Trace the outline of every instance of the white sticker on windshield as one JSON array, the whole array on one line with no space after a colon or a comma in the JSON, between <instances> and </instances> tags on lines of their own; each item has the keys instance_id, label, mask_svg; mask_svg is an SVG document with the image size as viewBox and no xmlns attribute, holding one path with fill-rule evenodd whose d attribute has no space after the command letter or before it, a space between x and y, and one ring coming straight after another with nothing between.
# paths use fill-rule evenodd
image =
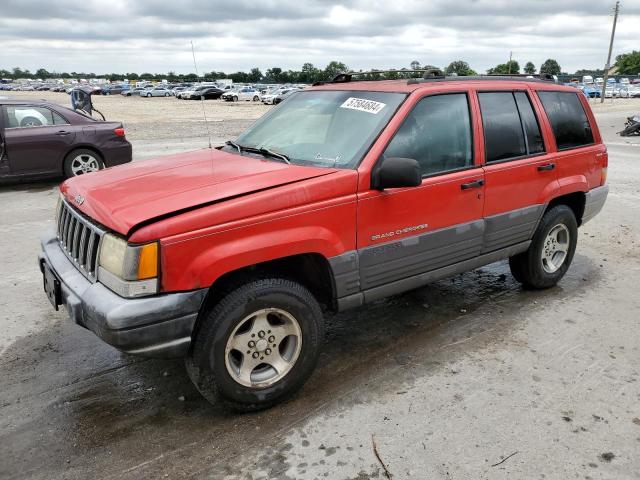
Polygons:
<instances>
[{"instance_id":1,"label":"white sticker on windshield","mask_svg":"<svg viewBox=\"0 0 640 480\"><path fill-rule=\"evenodd\" d=\"M376 101L353 97L349 97L340 107L341 108L351 109L375 114L379 113L386 105L386 104Z\"/></svg>"}]
</instances>

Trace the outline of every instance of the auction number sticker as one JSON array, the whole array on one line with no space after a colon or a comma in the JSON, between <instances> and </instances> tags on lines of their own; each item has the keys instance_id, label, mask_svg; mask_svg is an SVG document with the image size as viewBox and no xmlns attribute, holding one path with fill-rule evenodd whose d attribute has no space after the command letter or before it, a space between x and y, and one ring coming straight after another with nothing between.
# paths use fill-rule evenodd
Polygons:
<instances>
[{"instance_id":1,"label":"auction number sticker","mask_svg":"<svg viewBox=\"0 0 640 480\"><path fill-rule=\"evenodd\" d=\"M387 104L371 100L353 97L349 97L340 107L341 108L351 109L366 112L374 114L378 114Z\"/></svg>"}]
</instances>

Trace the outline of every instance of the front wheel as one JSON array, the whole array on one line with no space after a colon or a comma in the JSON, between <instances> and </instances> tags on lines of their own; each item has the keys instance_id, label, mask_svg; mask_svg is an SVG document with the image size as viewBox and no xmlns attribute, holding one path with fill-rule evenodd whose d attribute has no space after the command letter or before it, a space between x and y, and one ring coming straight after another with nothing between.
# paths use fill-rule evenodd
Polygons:
<instances>
[{"instance_id":1,"label":"front wheel","mask_svg":"<svg viewBox=\"0 0 640 480\"><path fill-rule=\"evenodd\" d=\"M510 268L514 278L528 288L541 289L548 288L556 285L565 274L571 263L575 252L577 241L577 222L573 212L567 205L558 205L547 211L542 218L535 232L528 250L509 259Z\"/></svg>"},{"instance_id":2,"label":"front wheel","mask_svg":"<svg viewBox=\"0 0 640 480\"><path fill-rule=\"evenodd\" d=\"M258 97L257 95L253 97L253 101L256 102L260 100L259 95Z\"/></svg>"},{"instance_id":3,"label":"front wheel","mask_svg":"<svg viewBox=\"0 0 640 480\"><path fill-rule=\"evenodd\" d=\"M233 96L232 99L233 102L238 102L239 99L238 96Z\"/></svg>"},{"instance_id":4,"label":"front wheel","mask_svg":"<svg viewBox=\"0 0 640 480\"><path fill-rule=\"evenodd\" d=\"M303 286L290 280L279 278L267 278L251 281L231 291L218 303L205 312L186 363L190 378L205 398L214 404L221 401L237 411L253 411L267 408L291 395L301 388L315 367L323 339L323 319L320 307L313 295Z\"/></svg>"}]
</instances>

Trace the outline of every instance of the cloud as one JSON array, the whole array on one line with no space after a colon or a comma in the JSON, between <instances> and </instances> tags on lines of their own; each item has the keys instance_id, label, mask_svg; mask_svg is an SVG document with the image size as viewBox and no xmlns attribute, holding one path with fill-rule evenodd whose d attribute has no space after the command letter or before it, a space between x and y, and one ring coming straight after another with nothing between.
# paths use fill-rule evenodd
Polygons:
<instances>
[{"instance_id":1,"label":"cloud","mask_svg":"<svg viewBox=\"0 0 640 480\"><path fill-rule=\"evenodd\" d=\"M507 59L511 50L521 65L530 60L538 66L547 58L556 58L566 72L589 67L600 67L604 64L611 25L611 5L580 0L541 0L526 2L499 0L345 0L271 0L226 2L205 0L183 0L176 2L161 0L99 0L1 0L3 4L0 19L1 69L19 66L33 70L42 67L54 71L139 72L193 72L190 43L194 41L201 70L233 71L278 66L297 70L306 61L322 67L331 60L339 60L356 69L407 67L412 60L442 66L454 60L465 59L475 70L482 71ZM640 1L623 4L613 54L637 49L637 26L640 22Z\"/></svg>"}]
</instances>

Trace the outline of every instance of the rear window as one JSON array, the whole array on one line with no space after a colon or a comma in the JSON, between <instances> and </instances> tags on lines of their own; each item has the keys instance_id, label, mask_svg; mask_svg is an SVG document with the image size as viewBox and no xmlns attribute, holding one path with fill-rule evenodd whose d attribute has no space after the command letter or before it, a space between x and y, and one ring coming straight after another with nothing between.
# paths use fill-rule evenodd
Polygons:
<instances>
[{"instance_id":1,"label":"rear window","mask_svg":"<svg viewBox=\"0 0 640 480\"><path fill-rule=\"evenodd\" d=\"M538 95L542 103L551 124L556 141L558 150L564 150L578 147L594 143L593 133L584 109L576 93L570 92L539 91Z\"/></svg>"}]
</instances>

